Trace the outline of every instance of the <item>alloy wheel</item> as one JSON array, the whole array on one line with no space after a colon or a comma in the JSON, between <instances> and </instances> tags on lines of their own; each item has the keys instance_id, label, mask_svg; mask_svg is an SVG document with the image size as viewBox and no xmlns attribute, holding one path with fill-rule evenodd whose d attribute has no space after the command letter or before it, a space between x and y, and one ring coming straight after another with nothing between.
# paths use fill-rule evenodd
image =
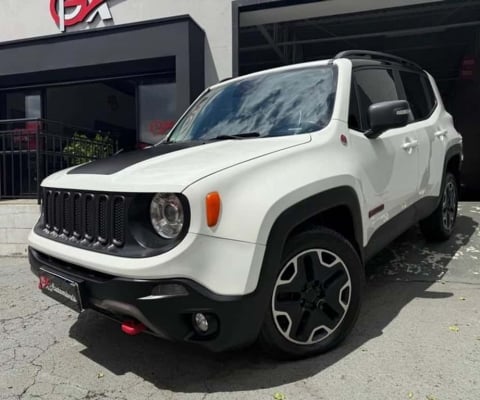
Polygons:
<instances>
[{"instance_id":1,"label":"alloy wheel","mask_svg":"<svg viewBox=\"0 0 480 400\"><path fill-rule=\"evenodd\" d=\"M275 324L278 330L288 341L301 345L310 345L320 342L330 336L339 326L343 320L349 308L351 296L351 277L345 264L339 256L330 251L322 249L310 249L297 255L287 262L280 273L275 285L272 300L272 311Z\"/></svg>"}]
</instances>

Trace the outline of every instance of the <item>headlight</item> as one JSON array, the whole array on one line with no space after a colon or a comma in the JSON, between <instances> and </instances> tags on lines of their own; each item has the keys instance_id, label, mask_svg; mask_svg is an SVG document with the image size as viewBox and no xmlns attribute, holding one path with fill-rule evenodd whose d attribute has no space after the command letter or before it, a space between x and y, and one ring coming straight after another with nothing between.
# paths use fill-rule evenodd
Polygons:
<instances>
[{"instance_id":1,"label":"headlight","mask_svg":"<svg viewBox=\"0 0 480 400\"><path fill-rule=\"evenodd\" d=\"M150 209L150 213L152 225L158 235L165 239L174 239L178 237L182 231L184 224L184 211L182 203L179 198L179 197L174 194L156 194L151 202Z\"/></svg>"}]
</instances>

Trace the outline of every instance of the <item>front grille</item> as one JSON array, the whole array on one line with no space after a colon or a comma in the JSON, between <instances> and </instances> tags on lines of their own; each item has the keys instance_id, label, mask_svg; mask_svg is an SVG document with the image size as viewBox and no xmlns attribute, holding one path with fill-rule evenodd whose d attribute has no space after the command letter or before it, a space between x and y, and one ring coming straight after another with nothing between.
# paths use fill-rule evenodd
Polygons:
<instances>
[{"instance_id":1,"label":"front grille","mask_svg":"<svg viewBox=\"0 0 480 400\"><path fill-rule=\"evenodd\" d=\"M50 234L72 242L86 245L93 244L93 245L122 247L125 243L126 215L126 196L115 194L73 191L52 189L45 189L42 203L44 219L43 230Z\"/></svg>"}]
</instances>

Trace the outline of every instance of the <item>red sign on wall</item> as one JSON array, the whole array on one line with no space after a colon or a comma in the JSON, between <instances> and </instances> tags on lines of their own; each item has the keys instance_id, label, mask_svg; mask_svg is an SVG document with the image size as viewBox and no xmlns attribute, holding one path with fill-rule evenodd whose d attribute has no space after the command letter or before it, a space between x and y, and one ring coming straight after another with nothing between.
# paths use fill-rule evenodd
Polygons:
<instances>
[{"instance_id":1,"label":"red sign on wall","mask_svg":"<svg viewBox=\"0 0 480 400\"><path fill-rule=\"evenodd\" d=\"M63 33L67 27L76 25L84 22L91 23L98 16L103 20L111 20L112 16L108 4L108 0L50 0L50 12L53 19Z\"/></svg>"}]
</instances>

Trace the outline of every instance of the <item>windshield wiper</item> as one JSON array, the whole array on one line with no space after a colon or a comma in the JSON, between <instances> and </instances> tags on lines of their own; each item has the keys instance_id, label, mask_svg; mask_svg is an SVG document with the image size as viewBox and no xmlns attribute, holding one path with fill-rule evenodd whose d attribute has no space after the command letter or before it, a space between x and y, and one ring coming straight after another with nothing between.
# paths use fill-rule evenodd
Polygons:
<instances>
[{"instance_id":1,"label":"windshield wiper","mask_svg":"<svg viewBox=\"0 0 480 400\"><path fill-rule=\"evenodd\" d=\"M230 135L220 135L211 139L212 140L239 140L249 138L256 138L261 136L261 134L257 132L245 132L247 133L242 133Z\"/></svg>"}]
</instances>

